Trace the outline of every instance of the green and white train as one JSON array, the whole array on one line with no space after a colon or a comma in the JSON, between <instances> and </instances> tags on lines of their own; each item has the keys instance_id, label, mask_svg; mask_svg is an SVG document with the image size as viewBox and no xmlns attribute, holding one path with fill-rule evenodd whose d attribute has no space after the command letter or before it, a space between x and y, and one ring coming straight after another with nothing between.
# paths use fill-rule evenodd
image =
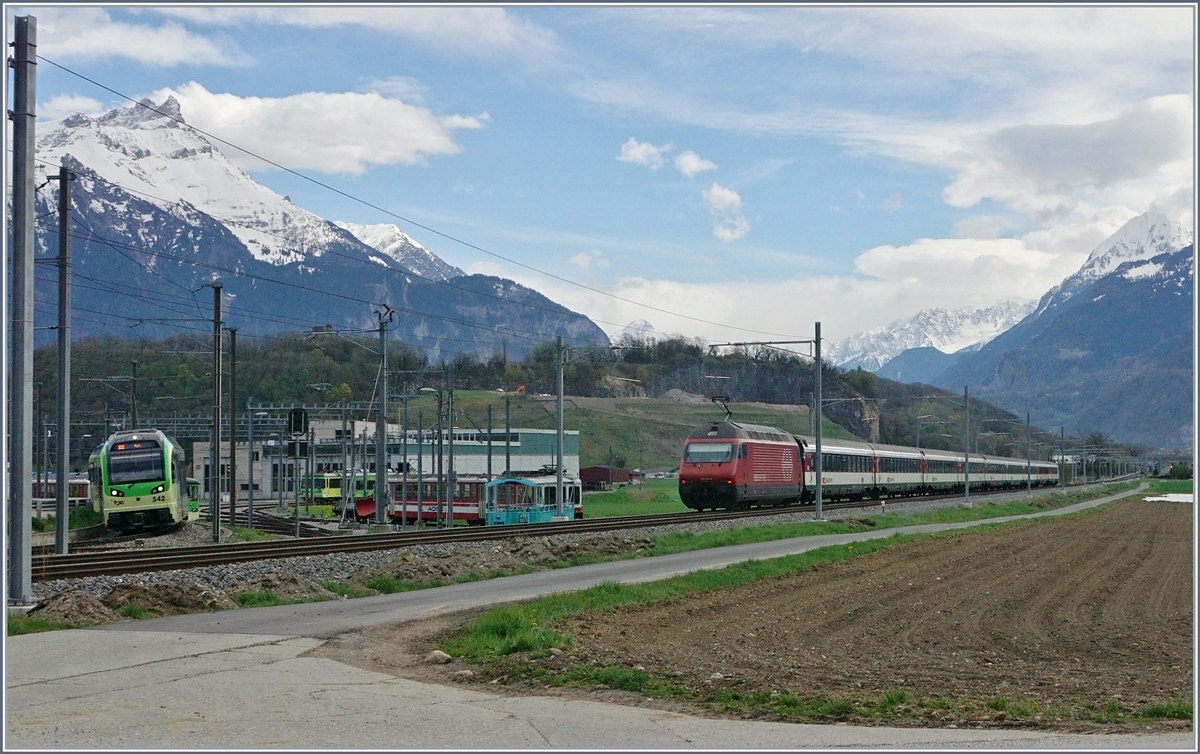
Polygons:
<instances>
[{"instance_id":1,"label":"green and white train","mask_svg":"<svg viewBox=\"0 0 1200 754\"><path fill-rule=\"evenodd\" d=\"M115 433L94 451L89 459L89 477L93 509L103 514L107 530L123 532L169 527L198 516L198 506L192 505L184 448L159 429L143 429Z\"/></svg>"}]
</instances>

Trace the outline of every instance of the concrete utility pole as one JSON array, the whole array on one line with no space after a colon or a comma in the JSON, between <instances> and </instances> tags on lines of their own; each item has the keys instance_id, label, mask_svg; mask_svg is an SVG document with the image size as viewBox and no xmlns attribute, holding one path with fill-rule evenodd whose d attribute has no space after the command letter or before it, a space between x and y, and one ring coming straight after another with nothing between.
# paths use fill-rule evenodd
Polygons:
<instances>
[{"instance_id":1,"label":"concrete utility pole","mask_svg":"<svg viewBox=\"0 0 1200 754\"><path fill-rule=\"evenodd\" d=\"M229 353L230 363L229 404L230 444L231 448L229 474L230 486L229 516L231 529L234 524L236 503L239 487L237 473L237 468L236 397L236 328L227 328L230 338Z\"/></svg>"},{"instance_id":2,"label":"concrete utility pole","mask_svg":"<svg viewBox=\"0 0 1200 754\"><path fill-rule=\"evenodd\" d=\"M815 428L815 510L814 519L823 520L822 504L823 496L822 412L823 397L822 378L821 335L821 323L816 321L814 333L815 381L814 387L816 408L817 412Z\"/></svg>"},{"instance_id":3,"label":"concrete utility pole","mask_svg":"<svg viewBox=\"0 0 1200 754\"><path fill-rule=\"evenodd\" d=\"M7 459L9 492L9 600L27 604L33 596L31 575L33 430L32 417L34 266L34 173L36 98L36 18L32 16L15 17L14 53L9 65L14 71L13 82L14 102L9 116L13 123L12 293L10 369L7 406L11 413Z\"/></svg>"},{"instance_id":4,"label":"concrete utility pole","mask_svg":"<svg viewBox=\"0 0 1200 754\"><path fill-rule=\"evenodd\" d=\"M387 327L394 319L394 312L390 307L386 307L386 313L382 311L376 312L379 323L380 355L381 361L379 387L379 402L376 423L376 482L375 486L376 524L383 524L389 497L387 463L387 429L386 425L387 407L387 376L388 370L387 347Z\"/></svg>"},{"instance_id":5,"label":"concrete utility pole","mask_svg":"<svg viewBox=\"0 0 1200 754\"><path fill-rule=\"evenodd\" d=\"M969 454L970 446L969 398L968 386L964 386L964 479L965 505L970 508Z\"/></svg>"},{"instance_id":6,"label":"concrete utility pole","mask_svg":"<svg viewBox=\"0 0 1200 754\"><path fill-rule=\"evenodd\" d=\"M248 397L246 404L246 410L248 421L248 453L247 457L249 473L248 496L248 527L253 529L254 521L255 487L254 480L254 415L252 407L253 399Z\"/></svg>"},{"instance_id":7,"label":"concrete utility pole","mask_svg":"<svg viewBox=\"0 0 1200 754\"><path fill-rule=\"evenodd\" d=\"M76 176L64 167L60 167L59 180L59 236L58 347L58 434L56 483L56 522L55 553L65 555L68 551L69 510L70 392L71 357L70 276L71 257L69 239L70 217L70 182Z\"/></svg>"},{"instance_id":8,"label":"concrete utility pole","mask_svg":"<svg viewBox=\"0 0 1200 754\"><path fill-rule=\"evenodd\" d=\"M347 466L348 460L347 436L348 430L348 398L342 398L342 422L341 439L342 475L341 489L342 519L344 520L349 501L353 501L353 490L349 489L348 472Z\"/></svg>"},{"instance_id":9,"label":"concrete utility pole","mask_svg":"<svg viewBox=\"0 0 1200 754\"><path fill-rule=\"evenodd\" d=\"M402 516L401 527L406 529L408 516L407 506L409 497L409 474L408 451L408 402L410 397L406 389L404 398L401 430L402 434L402 511Z\"/></svg>"},{"instance_id":10,"label":"concrete utility pole","mask_svg":"<svg viewBox=\"0 0 1200 754\"><path fill-rule=\"evenodd\" d=\"M138 362L135 360L131 362L131 386L130 399L131 421L131 429L139 429L139 423L137 407L136 389L137 385L137 370Z\"/></svg>"},{"instance_id":11,"label":"concrete utility pole","mask_svg":"<svg viewBox=\"0 0 1200 754\"><path fill-rule=\"evenodd\" d=\"M210 514L212 521L212 542L220 542L219 502L221 473L220 472L220 460L222 405L222 343L221 296L222 284L215 281L212 285L214 294L213 335L213 411L212 419L213 433L213 445L210 451Z\"/></svg>"},{"instance_id":12,"label":"concrete utility pole","mask_svg":"<svg viewBox=\"0 0 1200 754\"><path fill-rule=\"evenodd\" d=\"M563 405L565 356L563 336L558 336L556 340L557 384L557 404L556 409L557 423L556 446L556 509L555 518L561 521L564 517L563 491L564 421L564 414Z\"/></svg>"},{"instance_id":13,"label":"concrete utility pole","mask_svg":"<svg viewBox=\"0 0 1200 754\"><path fill-rule=\"evenodd\" d=\"M505 476L511 474L511 396L507 392L505 395L505 432L506 436L505 447Z\"/></svg>"},{"instance_id":14,"label":"concrete utility pole","mask_svg":"<svg viewBox=\"0 0 1200 754\"><path fill-rule=\"evenodd\" d=\"M446 526L453 528L453 503L456 492L456 476L454 462L454 414L453 410L454 398L454 374L453 363L448 368L447 378L448 384L447 409L448 439L447 491Z\"/></svg>"}]
</instances>

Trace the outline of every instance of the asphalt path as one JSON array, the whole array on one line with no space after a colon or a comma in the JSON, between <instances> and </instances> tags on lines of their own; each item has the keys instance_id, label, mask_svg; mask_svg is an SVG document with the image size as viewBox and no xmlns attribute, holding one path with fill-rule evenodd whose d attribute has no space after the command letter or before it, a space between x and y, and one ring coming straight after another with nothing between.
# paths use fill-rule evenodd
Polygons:
<instances>
[{"instance_id":1,"label":"asphalt path","mask_svg":"<svg viewBox=\"0 0 1200 754\"><path fill-rule=\"evenodd\" d=\"M582 590L603 583L633 583L655 581L700 570L720 568L751 560L764 560L807 552L819 548L889 537L895 534L917 534L942 532L1001 522L1065 515L1092 508L1144 491L1144 484L1136 490L1037 513L956 523L918 525L854 533L805 537L592 564L408 592L354 599L192 614L135 622L138 631L286 635L325 639L373 625L405 622L425 618L436 614L533 599L554 593ZM125 622L100 626L97 630L125 631L134 627Z\"/></svg>"},{"instance_id":2,"label":"asphalt path","mask_svg":"<svg viewBox=\"0 0 1200 754\"><path fill-rule=\"evenodd\" d=\"M1066 514L1107 503L1123 494L1029 516L805 538L606 563L378 597L190 615L12 637L6 643L5 751L12 749L350 749L623 749L627 750L844 748L851 747L929 749L1068 749L1197 750L1192 731L1147 734L1091 735L1019 730L892 728L707 719L653 709L550 697L497 695L456 685L425 684L309 655L324 639L373 624L408 621L438 613L533 598L553 592L581 589L605 582L642 583L693 571L904 533L947 531L995 521Z\"/></svg>"}]
</instances>

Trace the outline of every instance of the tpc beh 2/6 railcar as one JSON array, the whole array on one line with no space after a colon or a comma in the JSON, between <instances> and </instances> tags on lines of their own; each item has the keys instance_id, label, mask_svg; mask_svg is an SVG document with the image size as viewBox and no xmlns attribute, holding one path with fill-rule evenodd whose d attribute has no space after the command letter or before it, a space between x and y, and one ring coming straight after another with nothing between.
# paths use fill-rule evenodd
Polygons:
<instances>
[{"instance_id":1,"label":"tpc beh 2/6 railcar","mask_svg":"<svg viewBox=\"0 0 1200 754\"><path fill-rule=\"evenodd\" d=\"M691 509L739 508L813 502L815 495L815 440L772 427L729 421L715 421L697 427L686 440L679 475L680 499ZM843 440L822 441L822 495L825 500L858 500L962 492L967 480L962 453ZM1057 464L1022 459L970 454L969 480L973 488L995 489L1058 485Z\"/></svg>"},{"instance_id":2,"label":"tpc beh 2/6 railcar","mask_svg":"<svg viewBox=\"0 0 1200 754\"><path fill-rule=\"evenodd\" d=\"M93 509L102 512L107 529L124 532L173 526L191 517L198 517L198 510L189 511L189 493L184 448L158 429L141 429L115 433L96 449L89 458L89 477Z\"/></svg>"}]
</instances>

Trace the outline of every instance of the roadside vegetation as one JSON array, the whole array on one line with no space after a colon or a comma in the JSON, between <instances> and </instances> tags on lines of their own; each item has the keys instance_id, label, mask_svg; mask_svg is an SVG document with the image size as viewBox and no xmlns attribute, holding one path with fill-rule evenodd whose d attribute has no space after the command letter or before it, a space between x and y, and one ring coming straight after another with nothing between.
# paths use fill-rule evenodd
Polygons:
<instances>
[{"instance_id":1,"label":"roadside vegetation","mask_svg":"<svg viewBox=\"0 0 1200 754\"><path fill-rule=\"evenodd\" d=\"M551 564L550 568L562 568L637 557L648 557L720 547L813 536L862 532L922 524L973 521L1041 512L1133 489L1138 485L1134 481L1092 489L1056 492L1021 501L977 504L970 508L958 506L907 515L876 513L873 508L846 519L748 525L700 533L676 532L649 537L650 546L636 552L613 555L590 554L570 557ZM323 583L325 589L347 599L417 590L533 572L537 568L530 566L507 571L471 572L454 577L417 581L378 575L362 584L332 580ZM822 562L860 555L911 540L912 536L899 534L887 538L868 540L847 547L825 548L804 554L799 561L787 560L782 573ZM267 591L234 595L239 607L255 607L313 601L309 599L282 598ZM9 635L72 627L35 618L8 617ZM518 642L529 642L530 631L540 625L536 621L518 622L506 617L503 622ZM1151 489L1157 493L1184 491L1182 485L1190 486L1190 482L1154 480ZM120 611L125 617L140 619L158 617L152 613L140 612L132 605ZM275 536L237 527L234 534L254 539L271 539ZM646 492L651 498L662 492L647 484ZM773 570L767 570L758 579L779 574ZM634 488L627 488L617 493L630 493ZM753 570L742 573L760 573Z\"/></svg>"},{"instance_id":2,"label":"roadside vegetation","mask_svg":"<svg viewBox=\"0 0 1200 754\"><path fill-rule=\"evenodd\" d=\"M69 510L68 526L69 530L86 528L103 523L103 518L102 514L89 508L80 507ZM32 522L32 532L39 533L56 531L57 522L54 514L43 517L33 517Z\"/></svg>"}]
</instances>

